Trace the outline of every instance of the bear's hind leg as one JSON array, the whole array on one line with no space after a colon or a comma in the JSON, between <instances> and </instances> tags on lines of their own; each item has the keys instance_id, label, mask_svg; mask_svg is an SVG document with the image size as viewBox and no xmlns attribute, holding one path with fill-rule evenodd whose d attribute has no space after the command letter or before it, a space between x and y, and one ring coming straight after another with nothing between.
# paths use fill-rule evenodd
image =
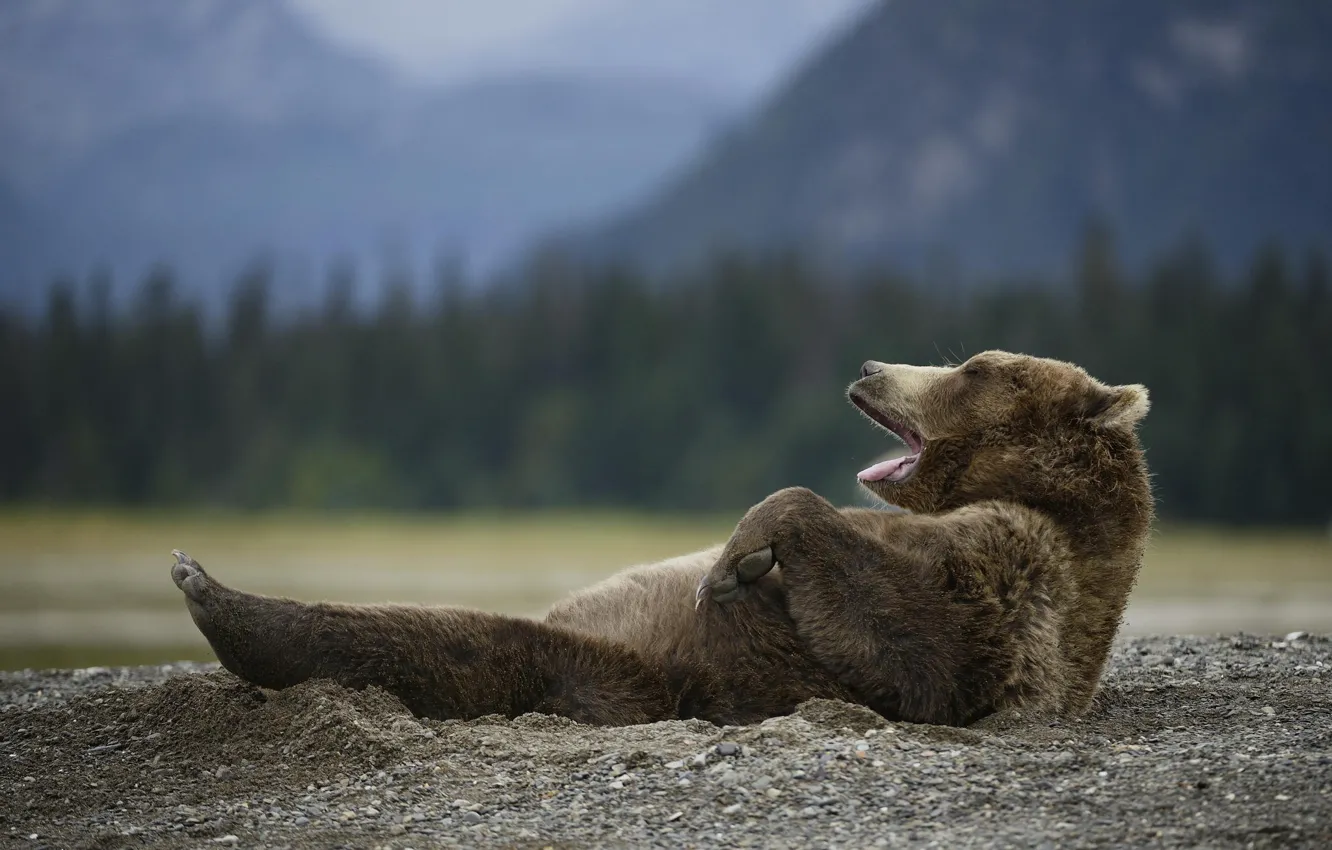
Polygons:
<instances>
[{"instance_id":1,"label":"bear's hind leg","mask_svg":"<svg viewBox=\"0 0 1332 850\"><path fill-rule=\"evenodd\" d=\"M367 606L309 603L245 593L220 585L186 554L176 550L172 578L185 595L191 615L224 667L241 678L263 687L284 688L312 678L330 679L348 687L379 686L396 695L416 715L437 718L469 718L495 713L513 717L528 712L557 714L594 725L623 725L675 718L676 698L662 670L618 644L528 620L468 610L400 605Z\"/></svg>"}]
</instances>

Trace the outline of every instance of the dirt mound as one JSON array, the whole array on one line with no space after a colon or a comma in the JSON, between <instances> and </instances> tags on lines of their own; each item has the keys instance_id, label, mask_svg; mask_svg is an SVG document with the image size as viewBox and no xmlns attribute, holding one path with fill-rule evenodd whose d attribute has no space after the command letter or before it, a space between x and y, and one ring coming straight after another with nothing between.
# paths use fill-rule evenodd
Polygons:
<instances>
[{"instance_id":1,"label":"dirt mound","mask_svg":"<svg viewBox=\"0 0 1332 850\"><path fill-rule=\"evenodd\" d=\"M833 700L812 699L798 707L796 714L811 723L833 730L848 729L855 732L862 733L872 729L881 729L890 725L883 717L866 707Z\"/></svg>"},{"instance_id":2,"label":"dirt mound","mask_svg":"<svg viewBox=\"0 0 1332 850\"><path fill-rule=\"evenodd\" d=\"M213 759L224 765L248 761L258 749L290 761L308 761L327 754L337 754L344 763L369 769L400 758L406 742L419 738L426 732L395 697L375 687L353 692L326 681L309 682L283 691L268 691L244 683L222 671L203 675L170 679L158 687L124 694L126 724L131 735L160 734L158 756L178 758Z\"/></svg>"},{"instance_id":3,"label":"dirt mound","mask_svg":"<svg viewBox=\"0 0 1332 850\"><path fill-rule=\"evenodd\" d=\"M255 782L293 785L337 773L360 773L399 761L412 743L434 736L417 722L396 698L376 688L352 692L329 682L313 682L275 693L254 687L223 671L170 678L155 687L107 690L73 698L48 710L32 711L20 720L6 714L8 741L21 744L29 756L0 767L0 776L19 774L20 786L33 793L23 808L29 815L58 815L77 805L102 804L136 786L170 786L179 802L191 803L252 786Z\"/></svg>"}]
</instances>

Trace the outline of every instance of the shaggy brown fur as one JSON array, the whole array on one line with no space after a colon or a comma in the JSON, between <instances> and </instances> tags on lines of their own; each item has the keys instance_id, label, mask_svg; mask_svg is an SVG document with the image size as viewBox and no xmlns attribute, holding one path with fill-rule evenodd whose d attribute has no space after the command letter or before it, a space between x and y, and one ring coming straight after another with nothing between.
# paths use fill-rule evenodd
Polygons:
<instances>
[{"instance_id":1,"label":"shaggy brown fur","mask_svg":"<svg viewBox=\"0 0 1332 850\"><path fill-rule=\"evenodd\" d=\"M1135 427L1149 407L1145 388L1105 386L1066 362L988 351L950 369L866 363L849 396L871 419L921 449L915 463L862 474L873 494L908 511L837 508L805 488L780 490L746 513L726 545L622 573L555 606L542 623L461 609L313 604L250 595L223 587L181 552L172 571L196 623L226 668L257 685L279 688L320 676L354 687L383 686L419 715L442 718L546 711L594 724L626 724L681 717L739 724L789 712L805 698L826 697L857 701L892 719L963 725L1004 708L1075 714L1088 708L1140 563L1153 514L1149 482Z\"/></svg>"}]
</instances>

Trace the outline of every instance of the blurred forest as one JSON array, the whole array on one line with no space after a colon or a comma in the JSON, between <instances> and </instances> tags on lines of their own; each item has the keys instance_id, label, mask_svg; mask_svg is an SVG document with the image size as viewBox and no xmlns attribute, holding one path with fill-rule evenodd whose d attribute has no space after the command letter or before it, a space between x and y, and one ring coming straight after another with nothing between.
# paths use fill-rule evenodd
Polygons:
<instances>
[{"instance_id":1,"label":"blurred forest","mask_svg":"<svg viewBox=\"0 0 1332 850\"><path fill-rule=\"evenodd\" d=\"M442 268L423 302L412 280L388 280L377 308L357 310L357 277L350 267L331 271L323 307L289 315L271 310L269 271L257 264L236 282L226 316L217 319L179 294L183 288L166 267L151 271L126 310L112 301L107 277L53 282L43 314L0 313L0 499L11 502L188 506L418 509L575 506L704 510L743 508L783 485L805 484L837 501L855 500L855 470L895 445L846 404L842 393L864 359L935 364L993 347L1070 359L1105 381L1145 383L1154 401L1143 430L1163 517L1241 523L1326 524L1332 508L1332 288L1324 258L1264 249L1237 280L1222 279L1199 244L1184 244L1138 277L1121 273L1109 232L1091 227L1080 249L1072 284L1011 281L964 290L882 271L831 280L794 256L719 256L697 273L660 280L623 268L584 269L547 257L504 286L472 287L456 269Z\"/></svg>"}]
</instances>

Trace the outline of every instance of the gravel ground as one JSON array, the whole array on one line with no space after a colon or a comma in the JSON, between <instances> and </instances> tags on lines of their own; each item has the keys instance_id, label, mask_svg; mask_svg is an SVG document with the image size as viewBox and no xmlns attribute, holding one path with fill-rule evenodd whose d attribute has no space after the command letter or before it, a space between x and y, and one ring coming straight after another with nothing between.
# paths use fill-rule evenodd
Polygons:
<instances>
[{"instance_id":1,"label":"gravel ground","mask_svg":"<svg viewBox=\"0 0 1332 850\"><path fill-rule=\"evenodd\" d=\"M0 845L19 847L412 847L752 846L771 847L995 846L1332 847L1332 639L1299 635L1283 639L1238 637L1126 639L1118 644L1095 710L1080 722L1013 722L958 729L885 722L864 708L826 701L807 702L796 714L749 727L719 728L696 720L605 730L541 715L456 722L418 721L381 690L351 692L321 681L279 692L261 691L210 665L0 673Z\"/></svg>"}]
</instances>

